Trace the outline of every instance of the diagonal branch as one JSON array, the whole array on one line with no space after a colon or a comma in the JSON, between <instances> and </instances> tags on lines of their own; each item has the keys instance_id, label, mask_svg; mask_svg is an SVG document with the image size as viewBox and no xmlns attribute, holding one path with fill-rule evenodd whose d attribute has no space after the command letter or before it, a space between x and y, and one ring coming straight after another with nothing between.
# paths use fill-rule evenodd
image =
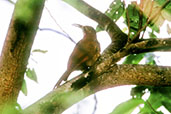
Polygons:
<instances>
[{"instance_id":1,"label":"diagonal branch","mask_svg":"<svg viewBox=\"0 0 171 114\"><path fill-rule=\"evenodd\" d=\"M73 79L54 91L51 92L41 99L29 107L24 110L24 114L31 114L29 113L36 114L46 114L47 112L51 112L51 114L60 114L75 103L88 96L99 91L109 88L124 85L140 85L161 86L170 86L171 84L171 67L161 66L141 65L113 65L115 66L111 66L109 70L96 78L82 88L78 90L74 90L74 88L71 88L72 83L74 83L81 78L86 77L87 74L82 74L74 79Z\"/></svg>"},{"instance_id":2,"label":"diagonal branch","mask_svg":"<svg viewBox=\"0 0 171 114\"><path fill-rule=\"evenodd\" d=\"M31 114L29 113L38 114L44 114L48 113L57 114L61 114L65 110L77 102L86 97L92 94L105 89L118 86L125 85L140 85L161 86L171 86L171 67L161 66L139 65L116 65L116 62L126 55L133 53L139 53L144 52L141 50L146 50L152 51L160 50L165 46L170 47L170 39L158 39L152 40L154 39L145 40L135 43L130 44L127 48L121 49L125 44L127 40L127 36L117 27L115 23L106 16L99 11L93 8L86 3L81 0L63 0L90 18L94 20L99 23L102 27L106 29L112 40L112 42L109 46L103 53L101 58L97 62L90 72L84 73L73 79L54 91L51 92L41 99L35 103L24 110L24 114ZM83 82L87 83L79 89L75 88L77 83L83 79L90 82ZM142 49L143 45L147 46ZM94 79L88 79L92 77ZM164 43L162 42L167 41Z\"/></svg>"},{"instance_id":3,"label":"diagonal branch","mask_svg":"<svg viewBox=\"0 0 171 114\"><path fill-rule=\"evenodd\" d=\"M107 16L98 10L89 5L85 2L82 0L62 0L67 3L76 9L80 12L85 15L91 19L95 21L107 31L111 39L113 44L112 47L115 47L115 50L112 50L116 52L120 49L126 44L127 40L127 35L123 33L117 25ZM111 49L110 51L112 51Z\"/></svg>"},{"instance_id":4,"label":"diagonal branch","mask_svg":"<svg viewBox=\"0 0 171 114\"><path fill-rule=\"evenodd\" d=\"M117 62L122 58L130 54L137 54L146 52L163 51L171 51L171 38L168 38L164 39L151 39L143 40L139 42L130 44L125 47L119 51L115 53L113 53L107 58L102 62L100 62L97 64L95 64L94 70L97 75L101 74L106 71L109 70L110 66L116 64L116 62Z\"/></svg>"},{"instance_id":5,"label":"diagonal branch","mask_svg":"<svg viewBox=\"0 0 171 114\"><path fill-rule=\"evenodd\" d=\"M112 54L115 53L119 50L123 48L127 42L127 35L123 33L117 25L108 17L104 14L99 11L86 3L82 0L62 0L64 1L76 9L80 12L82 13L91 19L95 21L107 31L112 41L112 42L105 50L102 54L99 61L97 61L97 62L92 69L96 69L96 70L92 70L95 71L97 70L97 74L98 74L103 71L101 71L101 69L105 70L104 68L105 66L107 70L108 68L109 67L104 65L111 65L108 63L113 63L113 57L110 55L114 55Z\"/></svg>"}]
</instances>

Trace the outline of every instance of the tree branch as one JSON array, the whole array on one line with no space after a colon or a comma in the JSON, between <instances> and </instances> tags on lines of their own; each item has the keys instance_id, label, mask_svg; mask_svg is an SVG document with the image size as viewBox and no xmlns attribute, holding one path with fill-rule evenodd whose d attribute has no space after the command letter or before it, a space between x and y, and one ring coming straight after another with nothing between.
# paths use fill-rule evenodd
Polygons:
<instances>
[{"instance_id":1,"label":"tree branch","mask_svg":"<svg viewBox=\"0 0 171 114\"><path fill-rule=\"evenodd\" d=\"M139 42L135 43L130 43L132 44L128 45L122 49L115 53L110 54L107 58L103 59L103 61L100 60L98 61L97 62L93 68L93 70L97 75L101 74L109 69L111 65L117 64L115 63L117 62L122 58L130 54L137 54L146 52L163 51L171 51L171 38L166 38L168 39L151 39L143 40Z\"/></svg>"},{"instance_id":2,"label":"tree branch","mask_svg":"<svg viewBox=\"0 0 171 114\"><path fill-rule=\"evenodd\" d=\"M91 19L95 21L107 31L112 41L112 46L109 46L108 50L109 51L105 51L105 53L110 53L111 51L114 52L114 51L116 52L120 49L126 44L127 40L127 35L121 31L119 27L107 16L98 10L89 5L85 2L81 0L62 0L67 3L76 9L80 12L85 15ZM111 47L115 47L115 49L113 50L109 50Z\"/></svg>"},{"instance_id":3,"label":"tree branch","mask_svg":"<svg viewBox=\"0 0 171 114\"><path fill-rule=\"evenodd\" d=\"M14 1L10 0L5 0L14 5L16 3Z\"/></svg>"},{"instance_id":4,"label":"tree branch","mask_svg":"<svg viewBox=\"0 0 171 114\"><path fill-rule=\"evenodd\" d=\"M2 109L6 106L4 105L10 105L16 103L19 92L21 88L28 60L30 53L30 52L34 39L39 23L44 3L45 0L18 0L16 4L15 3L15 8L8 31L4 45L2 51L0 61L0 112L3 113Z\"/></svg>"},{"instance_id":5,"label":"tree branch","mask_svg":"<svg viewBox=\"0 0 171 114\"><path fill-rule=\"evenodd\" d=\"M125 85L139 85L162 86L171 86L171 67L143 65L116 65L116 62L120 60L123 57L133 53L141 53L147 51L159 51L163 48L165 50L170 50L170 39L151 39L140 41L136 43L132 43L125 47L124 47L127 41L127 37L112 20L102 13L81 0L63 0L90 18L94 20L99 23L102 27L106 29L112 40L112 42L104 52L97 62L89 72L83 73L77 77L71 80L55 90L51 92L41 99L35 103L24 110L24 114L31 114L29 113L38 114L44 114L48 113L61 114L65 110L77 102L86 97L92 94L105 89L118 86ZM163 47L165 46L169 47L166 49ZM83 83L84 81L84 85L78 85Z\"/></svg>"},{"instance_id":6,"label":"tree branch","mask_svg":"<svg viewBox=\"0 0 171 114\"><path fill-rule=\"evenodd\" d=\"M109 67L104 65L111 65L108 63L113 63L113 57L110 55L114 55L112 54L115 53L119 50L123 48L127 42L127 38L128 38L126 34L122 32L116 24L108 17L107 16L96 9L92 7L83 1L81 0L62 0L64 1L75 8L76 9L80 12L87 16L95 21L106 30L111 38L112 42L105 50L102 54L99 60L92 69L97 69L92 71L103 72L99 70L101 70L101 69L105 70L104 67L108 68ZM98 68L98 71L97 70Z\"/></svg>"},{"instance_id":7,"label":"tree branch","mask_svg":"<svg viewBox=\"0 0 171 114\"><path fill-rule=\"evenodd\" d=\"M129 49L130 53L134 53L136 54L145 52L149 52L162 51L171 51L171 38L167 38L163 39L158 38L156 39L150 39L144 40L134 44L132 44L128 46L128 51Z\"/></svg>"},{"instance_id":8,"label":"tree branch","mask_svg":"<svg viewBox=\"0 0 171 114\"><path fill-rule=\"evenodd\" d=\"M39 28L40 31L51 31L63 36L67 38L72 42L75 44L77 43L68 35L69 34L63 33L62 32L49 28Z\"/></svg>"},{"instance_id":9,"label":"tree branch","mask_svg":"<svg viewBox=\"0 0 171 114\"><path fill-rule=\"evenodd\" d=\"M77 89L71 87L72 83L74 84L82 78L87 78L87 72L86 74L82 74L79 76L66 83L59 88L58 88L54 91L51 92L29 107L24 110L24 114L31 114L29 113L36 114L47 114L45 113L49 112L52 114L60 114L75 103L88 96L99 91L109 88L118 86L127 85L140 85L161 86L170 86L171 84L171 67L161 66L141 65L113 65L115 66L111 66L109 70L104 73L96 78L95 78L89 83L82 88L78 90L75 90Z\"/></svg>"}]
</instances>

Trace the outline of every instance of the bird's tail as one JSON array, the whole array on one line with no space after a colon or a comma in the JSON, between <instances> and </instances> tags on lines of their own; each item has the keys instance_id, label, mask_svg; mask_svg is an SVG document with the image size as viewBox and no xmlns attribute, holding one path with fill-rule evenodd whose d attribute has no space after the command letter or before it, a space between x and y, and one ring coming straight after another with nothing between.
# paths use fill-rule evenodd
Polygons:
<instances>
[{"instance_id":1,"label":"bird's tail","mask_svg":"<svg viewBox=\"0 0 171 114\"><path fill-rule=\"evenodd\" d=\"M69 76L71 72L71 71L66 70L62 76L60 78L56 84L53 89L58 88L60 85L62 81L66 81Z\"/></svg>"}]
</instances>

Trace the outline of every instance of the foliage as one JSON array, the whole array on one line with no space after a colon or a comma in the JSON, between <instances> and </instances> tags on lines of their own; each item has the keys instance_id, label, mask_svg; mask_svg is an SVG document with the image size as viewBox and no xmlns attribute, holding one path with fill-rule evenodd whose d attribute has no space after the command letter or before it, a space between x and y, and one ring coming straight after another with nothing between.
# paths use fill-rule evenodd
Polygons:
<instances>
[{"instance_id":1,"label":"foliage","mask_svg":"<svg viewBox=\"0 0 171 114\"><path fill-rule=\"evenodd\" d=\"M117 0L113 1L110 5L109 8L105 13L106 15L112 19L114 19L112 20L116 22L120 17L121 17L124 12L125 8L125 4L122 2L120 1L122 0Z\"/></svg>"},{"instance_id":2,"label":"foliage","mask_svg":"<svg viewBox=\"0 0 171 114\"><path fill-rule=\"evenodd\" d=\"M127 8L123 8L118 6L118 9L115 8L117 7L113 5L112 9L109 10L112 11L118 12L122 11L122 13L121 13L125 23L128 27L130 38L133 38L141 28L145 27L144 28L142 32L144 35L143 31L145 32L147 26L151 27L151 32L147 32L151 38L156 38L156 34L155 36L154 31L156 32L160 32L160 27L164 22L166 20L170 20L171 18L170 19L171 14L167 11L171 9L171 3L170 3L161 11L159 8L163 7L161 6L167 1L165 0L154 0L157 2L154 2L150 0L141 0L139 5L135 2L130 3ZM162 106L164 106L170 113L171 111L171 101L169 100L171 93L171 87L161 87L137 86L133 88L132 87L131 93L132 99L129 100L120 104L113 110L111 114L120 114L118 113L127 114L131 114L137 107L139 110L139 114L155 114L153 113L159 114L163 114L163 112L161 111L156 110ZM155 56L153 53L142 53L140 54L133 54L126 57L124 62L122 63L125 64L139 64L143 59L145 60L145 64L156 65ZM111 16L112 14L110 11L107 15L112 19L115 20L116 16ZM149 97L143 100L143 96L150 93ZM140 104L144 104L143 107L139 107ZM154 9L154 6L158 6L157 9ZM160 18L163 16L165 18ZM156 17L152 16L156 15ZM141 37L143 38L143 34ZM137 37L140 37L140 33L139 36ZM120 4L122 3L117 3ZM158 11L160 12L155 12Z\"/></svg>"},{"instance_id":3,"label":"foliage","mask_svg":"<svg viewBox=\"0 0 171 114\"><path fill-rule=\"evenodd\" d=\"M140 99L136 99L138 98L134 99L131 99L118 105L110 114L129 114L133 112L135 108L141 104L145 103L144 102L144 100Z\"/></svg>"},{"instance_id":4,"label":"foliage","mask_svg":"<svg viewBox=\"0 0 171 114\"><path fill-rule=\"evenodd\" d=\"M136 34L138 34L137 38L142 40L144 36L143 36L146 31L147 26L148 27L152 30L148 34L150 38L156 38L156 36L155 32L160 32L160 28L162 24L163 24L165 20L171 21L171 11L170 13L171 7L171 3L167 4L164 8L164 10L161 10L162 6L166 1L167 0L140 0L140 4L133 2L127 6L126 6L124 2L120 0L116 0L110 4L109 9L104 13L115 22L117 21L121 18L125 19L124 20L125 25L127 26L129 38L132 39L134 38ZM145 113L151 114L155 113L159 114L164 112L157 110L162 106L164 106L171 114L171 99L170 101L171 95L171 87L161 87L141 86L137 86L133 88L132 87L131 93L132 99L131 99L120 104L110 113L113 114L128 114L132 113L135 109L139 108L139 114L147 114ZM156 65L156 60L155 62L156 57L154 53L142 53L140 54L133 54L126 57L124 62L122 63L125 64L139 64L142 60L146 60L144 64ZM37 82L37 76L35 70L33 69L28 68L26 71L26 76L30 79L36 82ZM27 89L26 82L24 79L21 90L26 96L27 94ZM39 50L35 50L32 52L38 52L44 53L48 52L45 50L41 50L37 49ZM98 31L102 31L103 29L98 26L97 26L96 30ZM20 10L19 14L24 12L27 10L27 13L29 9L24 9L22 12ZM148 94L150 94L148 98L144 99L143 97ZM12 113L16 111L15 107L12 111ZM28 13L27 16L29 17L31 14ZM23 20L26 20L23 18L22 16ZM139 106L142 105L141 107ZM6 112L9 113L11 112Z\"/></svg>"},{"instance_id":5,"label":"foliage","mask_svg":"<svg viewBox=\"0 0 171 114\"><path fill-rule=\"evenodd\" d=\"M149 114L158 112L159 113L164 113L160 111L158 111L156 110L162 106L162 105L169 111L171 110L170 105L171 107L171 103L170 100L169 100L171 96L170 97L171 93L171 87L148 87L149 92L150 90L150 95L148 99L147 98L145 105L144 103L144 107L140 110L140 114L144 114L149 113Z\"/></svg>"},{"instance_id":6,"label":"foliage","mask_svg":"<svg viewBox=\"0 0 171 114\"><path fill-rule=\"evenodd\" d=\"M2 114L21 114L22 113L22 109L20 105L17 103L13 105L9 105L3 110L4 111L0 113Z\"/></svg>"},{"instance_id":7,"label":"foliage","mask_svg":"<svg viewBox=\"0 0 171 114\"><path fill-rule=\"evenodd\" d=\"M33 69L27 68L26 72L25 72L27 77L37 83L38 81L37 82L37 77L36 72L34 68ZM27 86L26 81L24 78L22 85L21 90L24 95L27 96L28 91L27 90ZM35 49L31 52L34 52L35 54L35 52L44 54L48 52L47 50Z\"/></svg>"},{"instance_id":8,"label":"foliage","mask_svg":"<svg viewBox=\"0 0 171 114\"><path fill-rule=\"evenodd\" d=\"M36 82L39 82L37 80L37 76L35 71L33 67L33 69L28 68L26 71L26 76L30 79ZM24 78L22 85L21 90L26 97L28 92L27 90L27 86L26 81Z\"/></svg>"},{"instance_id":9,"label":"foliage","mask_svg":"<svg viewBox=\"0 0 171 114\"><path fill-rule=\"evenodd\" d=\"M47 50L35 49L31 52L36 52L43 53L44 54L48 52Z\"/></svg>"},{"instance_id":10,"label":"foliage","mask_svg":"<svg viewBox=\"0 0 171 114\"><path fill-rule=\"evenodd\" d=\"M26 80L23 80L22 86L21 89L22 92L26 97L28 92L27 89Z\"/></svg>"},{"instance_id":11,"label":"foliage","mask_svg":"<svg viewBox=\"0 0 171 114\"><path fill-rule=\"evenodd\" d=\"M108 10L107 8L107 11L104 13L114 21L116 22L123 14L125 10L125 5L122 1L121 3L121 0L117 0L113 1L110 5ZM99 32L103 30L105 30L99 26L97 26L96 31Z\"/></svg>"},{"instance_id":12,"label":"foliage","mask_svg":"<svg viewBox=\"0 0 171 114\"><path fill-rule=\"evenodd\" d=\"M131 93L132 99L129 100L130 101L125 102L124 101L125 106L124 104L125 108L127 103L127 107L131 107L130 106L129 102L132 100L136 103L140 102L133 99L142 99L146 94L150 93L150 96L143 102L144 106L138 109L140 110L139 114L154 114L152 113L161 114L159 113L163 114L163 112L159 111L156 110L162 106L164 106L170 113L171 111L171 107L170 109L171 103L171 101L168 99L171 98L171 87L161 87L143 86L137 86L133 88L132 87ZM152 53L146 53L148 54L143 54L131 55L126 58L124 62L124 64L138 64L144 57L146 65L147 64L154 65L156 64L155 59L155 55ZM126 114L130 111L126 111L128 112L124 114ZM137 104L137 108L139 107Z\"/></svg>"},{"instance_id":13,"label":"foliage","mask_svg":"<svg viewBox=\"0 0 171 114\"><path fill-rule=\"evenodd\" d=\"M143 53L141 54L134 54L127 56L124 62L122 63L125 64L137 64L144 58L145 54Z\"/></svg>"},{"instance_id":14,"label":"foliage","mask_svg":"<svg viewBox=\"0 0 171 114\"><path fill-rule=\"evenodd\" d=\"M26 76L30 79L36 82L37 82L37 77L36 73L34 69L31 70L29 67L26 72Z\"/></svg>"}]
</instances>

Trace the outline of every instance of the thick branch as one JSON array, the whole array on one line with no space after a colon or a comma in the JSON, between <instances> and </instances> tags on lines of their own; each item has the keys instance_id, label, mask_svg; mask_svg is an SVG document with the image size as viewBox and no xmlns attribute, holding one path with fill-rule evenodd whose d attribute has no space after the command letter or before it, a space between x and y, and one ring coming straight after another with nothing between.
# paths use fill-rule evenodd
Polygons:
<instances>
[{"instance_id":1,"label":"thick branch","mask_svg":"<svg viewBox=\"0 0 171 114\"><path fill-rule=\"evenodd\" d=\"M171 38L160 39L158 38L156 39L149 39L139 42L135 44L130 44L132 45L128 46L130 53L137 53L135 54L140 53L147 52L162 51L171 51Z\"/></svg>"},{"instance_id":2,"label":"thick branch","mask_svg":"<svg viewBox=\"0 0 171 114\"><path fill-rule=\"evenodd\" d=\"M69 107L73 105L73 104L90 95L97 92L98 91L109 88L124 85L141 85L162 86L170 86L171 84L171 67L160 66L140 65L113 65L115 66L111 66L109 70L104 73L93 80L85 86L79 90L75 90L75 89L70 87L74 81L75 84L80 78L86 77L87 74L83 74L65 84L64 85L48 94L37 102L32 105L24 110L24 114L31 114L29 113L36 114L47 114L45 113L49 112L52 114L60 114Z\"/></svg>"},{"instance_id":3,"label":"thick branch","mask_svg":"<svg viewBox=\"0 0 171 114\"><path fill-rule=\"evenodd\" d=\"M97 91L101 90L102 88L105 89L111 87L113 87L123 85L142 85L159 86L167 86L171 85L171 67L163 66L144 65L128 65L124 64L126 65L114 65L107 71L101 75L96 79L91 82L90 84L92 87L92 85L96 86ZM95 84L94 82L95 80Z\"/></svg>"},{"instance_id":4,"label":"thick branch","mask_svg":"<svg viewBox=\"0 0 171 114\"><path fill-rule=\"evenodd\" d=\"M101 26L107 30L107 28L108 28L110 24L115 24L113 25L115 26L111 25L112 26L116 29L114 30L113 30L111 34L118 34L122 33L118 26L114 23L113 22L111 19L104 14L102 13L98 10L92 7L88 4L85 2L81 0L62 0L67 3L76 9L80 12L88 17L93 20L100 24ZM109 30L108 32L110 32ZM111 37L112 39L112 36Z\"/></svg>"},{"instance_id":5,"label":"thick branch","mask_svg":"<svg viewBox=\"0 0 171 114\"><path fill-rule=\"evenodd\" d=\"M92 19L98 23L104 28L105 28L108 33L110 36L112 40L112 42L105 50L102 54L102 55L99 61L96 63L95 68L98 67L98 70L102 70L100 69L106 70L103 68L107 66L104 65L111 65L107 63L113 63L113 57L111 57L112 54L117 52L119 50L123 48L127 42L127 35L123 33L115 23L108 17L107 16L96 9L92 7L83 1L81 0L62 0L64 1L82 13L88 17ZM105 63L105 64L102 63L106 62ZM100 72L102 71L97 71Z\"/></svg>"},{"instance_id":6,"label":"thick branch","mask_svg":"<svg viewBox=\"0 0 171 114\"><path fill-rule=\"evenodd\" d=\"M114 50L110 50L110 51L114 51L116 52L120 49L126 44L127 40L127 35L123 33L120 29L113 21L114 20L112 20L104 14L102 13L98 10L92 7L83 1L81 0L62 0L64 1L76 9L80 12L82 13L91 19L93 19L95 21L107 31L109 35L112 40L112 44L114 44L111 46L116 48ZM107 54L108 52L109 54L109 49L108 50ZM110 49L111 47L109 46Z\"/></svg>"},{"instance_id":7,"label":"thick branch","mask_svg":"<svg viewBox=\"0 0 171 114\"><path fill-rule=\"evenodd\" d=\"M145 40L135 43L133 43L125 47L121 50L115 53L110 54L108 57L103 60L104 61L98 60L101 62L96 63L94 67L95 74L99 75L100 74L106 71L111 67L109 66L116 64L116 62L117 62L122 58L130 54L137 54L146 52L163 51L171 51L171 38L166 38L168 39L149 39Z\"/></svg>"},{"instance_id":8,"label":"thick branch","mask_svg":"<svg viewBox=\"0 0 171 114\"><path fill-rule=\"evenodd\" d=\"M18 94L21 88L28 60L33 42L39 23L44 3L44 0L18 0L18 1L15 6L15 8L8 31L6 38L1 55L0 62L0 112L2 112L2 107L3 109L4 104L8 104L15 103L17 100Z\"/></svg>"},{"instance_id":9,"label":"thick branch","mask_svg":"<svg viewBox=\"0 0 171 114\"><path fill-rule=\"evenodd\" d=\"M151 39L128 45L127 48L121 49L125 44L127 40L127 35L121 32L121 30L117 27L115 23L105 15L90 6L81 0L63 0L90 18L94 20L99 23L103 27L104 27L109 34L112 40L112 42L108 48L104 52L99 60L89 73L83 74L72 80L67 83L56 90L51 92L46 96L34 104L24 110L24 114L31 114L29 113L38 114L42 114L51 113L60 114L69 107L75 103L88 96L101 90L113 87L124 85L141 85L162 86L166 86L171 85L171 67L150 66L148 65L116 65L115 63L123 57L129 54L134 53L141 53L140 50L150 50L155 48L156 50L164 46L161 40L162 39L158 40L157 39L158 43L150 44ZM83 87L78 90L75 88L79 83L82 79L86 79L82 82L86 83ZM167 41L168 47L171 44ZM90 77L93 77L92 80L89 80ZM142 49L143 45L147 46ZM86 82L88 79L89 83ZM117 50L122 49L119 51Z\"/></svg>"}]
</instances>

